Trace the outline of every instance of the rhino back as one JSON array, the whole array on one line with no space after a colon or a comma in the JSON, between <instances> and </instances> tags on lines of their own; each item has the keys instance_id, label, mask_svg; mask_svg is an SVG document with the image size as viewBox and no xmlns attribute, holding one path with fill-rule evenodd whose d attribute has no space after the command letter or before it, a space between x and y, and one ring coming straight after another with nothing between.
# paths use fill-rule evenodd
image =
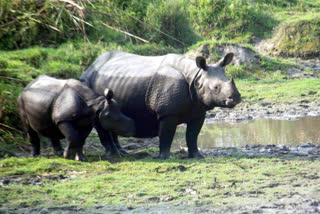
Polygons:
<instances>
[{"instance_id":1,"label":"rhino back","mask_svg":"<svg viewBox=\"0 0 320 214\"><path fill-rule=\"evenodd\" d=\"M26 117L27 122L34 130L39 131L47 128L52 126L53 122L51 117L52 105L56 98L63 88L66 82L67 81L61 80L57 80L53 78L46 76L41 76L32 82L24 89L19 97L18 103L19 105L20 111L23 111Z\"/></svg>"},{"instance_id":2,"label":"rhino back","mask_svg":"<svg viewBox=\"0 0 320 214\"><path fill-rule=\"evenodd\" d=\"M90 109L86 103L78 94L73 88L69 87L65 87L63 91L58 95L52 107L52 119L55 125L57 125L61 122L68 121L82 120L82 123L86 123L86 125L91 125L93 121L95 113Z\"/></svg>"},{"instance_id":3,"label":"rhino back","mask_svg":"<svg viewBox=\"0 0 320 214\"><path fill-rule=\"evenodd\" d=\"M88 83L86 84L99 94L103 96L104 89L109 88L113 90L115 98L124 112L132 112L138 110L145 109L145 96L150 81L164 57L148 57L135 55L117 51L112 51L102 55L95 61L81 77L80 80ZM132 106L129 110L128 106Z\"/></svg>"}]
</instances>

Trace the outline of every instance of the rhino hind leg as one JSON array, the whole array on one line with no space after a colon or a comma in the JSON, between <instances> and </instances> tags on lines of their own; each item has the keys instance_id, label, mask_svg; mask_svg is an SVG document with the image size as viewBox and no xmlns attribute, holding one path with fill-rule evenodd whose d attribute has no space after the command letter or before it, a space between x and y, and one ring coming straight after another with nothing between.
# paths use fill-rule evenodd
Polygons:
<instances>
[{"instance_id":1,"label":"rhino hind leg","mask_svg":"<svg viewBox=\"0 0 320 214\"><path fill-rule=\"evenodd\" d=\"M204 117L197 120L187 123L186 138L187 145L189 154L189 158L204 158L204 157L200 152L198 149L197 143L197 139L203 124L204 120L205 117Z\"/></svg>"},{"instance_id":2,"label":"rhino hind leg","mask_svg":"<svg viewBox=\"0 0 320 214\"><path fill-rule=\"evenodd\" d=\"M55 155L62 156L63 154L63 150L61 146L60 141L61 140L53 138L51 139L52 147L53 145Z\"/></svg>"},{"instance_id":3,"label":"rhino hind leg","mask_svg":"<svg viewBox=\"0 0 320 214\"><path fill-rule=\"evenodd\" d=\"M168 117L160 120L159 132L160 144L159 146L160 150L159 158L162 159L167 159L171 157L171 155L170 150L174 135L175 135L176 129L178 123L175 117Z\"/></svg>"},{"instance_id":4,"label":"rhino hind leg","mask_svg":"<svg viewBox=\"0 0 320 214\"><path fill-rule=\"evenodd\" d=\"M68 159L84 161L87 161L87 159L84 155L82 151L84 143L86 138L89 134L91 130L90 128L86 128L82 127L83 128L76 127L71 123L73 122L63 122L58 125L59 128L61 132L65 137L67 142L67 146L64 152L64 158Z\"/></svg>"},{"instance_id":5,"label":"rhino hind leg","mask_svg":"<svg viewBox=\"0 0 320 214\"><path fill-rule=\"evenodd\" d=\"M27 130L27 135L28 139L32 145L32 156L35 157L39 156L40 154L40 140L38 134L30 127L28 127Z\"/></svg>"}]
</instances>

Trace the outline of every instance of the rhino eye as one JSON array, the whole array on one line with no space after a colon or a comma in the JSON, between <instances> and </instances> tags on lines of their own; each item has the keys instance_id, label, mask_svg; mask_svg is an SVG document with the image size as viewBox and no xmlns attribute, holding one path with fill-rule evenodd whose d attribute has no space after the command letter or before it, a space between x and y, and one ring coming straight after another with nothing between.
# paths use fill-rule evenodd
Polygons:
<instances>
[{"instance_id":1,"label":"rhino eye","mask_svg":"<svg viewBox=\"0 0 320 214\"><path fill-rule=\"evenodd\" d=\"M221 87L219 86L221 85L217 85L214 87L214 91L217 93L220 92Z\"/></svg>"}]
</instances>

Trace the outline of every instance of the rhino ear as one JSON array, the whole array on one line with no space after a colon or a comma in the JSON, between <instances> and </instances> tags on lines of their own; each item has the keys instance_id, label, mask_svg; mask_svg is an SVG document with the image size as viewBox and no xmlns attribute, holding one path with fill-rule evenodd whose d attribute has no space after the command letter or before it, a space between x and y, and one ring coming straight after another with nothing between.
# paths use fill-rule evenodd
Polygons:
<instances>
[{"instance_id":1,"label":"rhino ear","mask_svg":"<svg viewBox=\"0 0 320 214\"><path fill-rule=\"evenodd\" d=\"M202 56L197 56L196 59L196 63L197 67L202 69L205 70L207 69L206 59Z\"/></svg>"},{"instance_id":2,"label":"rhino ear","mask_svg":"<svg viewBox=\"0 0 320 214\"><path fill-rule=\"evenodd\" d=\"M113 91L110 89L106 88L104 91L104 95L109 102L112 98L113 96Z\"/></svg>"},{"instance_id":3,"label":"rhino ear","mask_svg":"<svg viewBox=\"0 0 320 214\"><path fill-rule=\"evenodd\" d=\"M218 63L221 67L223 67L227 65L232 61L234 54L235 53L229 53L223 57Z\"/></svg>"}]
</instances>

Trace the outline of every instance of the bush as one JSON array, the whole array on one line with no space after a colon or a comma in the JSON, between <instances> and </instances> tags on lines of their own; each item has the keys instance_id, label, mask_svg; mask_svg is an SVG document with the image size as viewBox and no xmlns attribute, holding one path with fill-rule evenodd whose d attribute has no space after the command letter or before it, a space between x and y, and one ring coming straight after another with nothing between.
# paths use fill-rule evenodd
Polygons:
<instances>
[{"instance_id":1,"label":"bush","mask_svg":"<svg viewBox=\"0 0 320 214\"><path fill-rule=\"evenodd\" d=\"M170 53L178 53L182 50L180 49L176 49L172 47L168 47L163 45L160 45L152 43L153 44L148 44L138 45L128 44L124 47L124 51L127 51L136 54L148 56L155 56L164 55Z\"/></svg>"},{"instance_id":2,"label":"bush","mask_svg":"<svg viewBox=\"0 0 320 214\"><path fill-rule=\"evenodd\" d=\"M280 7L288 7L293 6L297 4L297 0L260 0L261 3L266 3L264 4L272 5Z\"/></svg>"},{"instance_id":3,"label":"bush","mask_svg":"<svg viewBox=\"0 0 320 214\"><path fill-rule=\"evenodd\" d=\"M196 30L200 32L205 36L210 37L214 37L218 39L223 38L231 39L240 36L245 36L249 33L249 37L256 35L264 35L265 32L271 30L275 23L271 16L262 10L261 5L250 0L186 0L190 2L188 7L192 23Z\"/></svg>"},{"instance_id":4,"label":"bush","mask_svg":"<svg viewBox=\"0 0 320 214\"><path fill-rule=\"evenodd\" d=\"M148 28L148 37L153 41L158 43L162 42L169 45L176 47L186 47L191 45L195 43L201 39L193 30L187 18L186 13L185 6L182 1L170 0L159 0L161 1L156 1L152 4L150 4L147 10L147 14L145 19L151 27ZM158 30L159 30L165 33L158 32Z\"/></svg>"},{"instance_id":5,"label":"bush","mask_svg":"<svg viewBox=\"0 0 320 214\"><path fill-rule=\"evenodd\" d=\"M274 49L272 50L275 55L279 55L299 57L307 58L312 57L316 57L320 56L320 14L313 14L302 18L289 20L280 24L275 31L275 32L271 41L274 45Z\"/></svg>"},{"instance_id":6,"label":"bush","mask_svg":"<svg viewBox=\"0 0 320 214\"><path fill-rule=\"evenodd\" d=\"M43 0L31 0L27 1L13 0L0 0L1 15L0 24L1 28L0 35L0 49L15 49L28 47L35 44L50 44L68 39L73 38L81 32L85 32L85 26L83 21L84 17L83 9L87 3L79 0L72 4L66 0L57 1Z\"/></svg>"}]
</instances>

